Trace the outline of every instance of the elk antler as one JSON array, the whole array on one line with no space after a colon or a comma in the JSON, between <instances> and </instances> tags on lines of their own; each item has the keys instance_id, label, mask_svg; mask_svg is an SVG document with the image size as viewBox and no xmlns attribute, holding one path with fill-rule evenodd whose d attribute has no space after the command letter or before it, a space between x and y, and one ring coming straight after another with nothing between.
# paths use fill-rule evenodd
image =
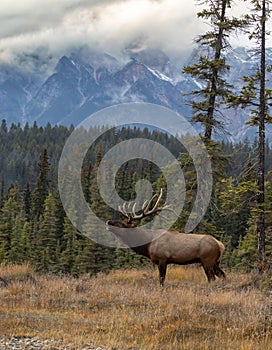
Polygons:
<instances>
[{"instance_id":1,"label":"elk antler","mask_svg":"<svg viewBox=\"0 0 272 350\"><path fill-rule=\"evenodd\" d=\"M163 191L161 187L160 191L160 195L155 194L150 200L146 200L143 204L142 208L139 214L136 214L136 203L133 204L131 213L129 213L129 207L130 209L132 203L130 202L126 207L126 203L125 203L121 206L117 207L123 216L124 215L127 219L132 220L140 220L145 217L149 216L163 210L170 210L170 205L164 204L163 206L159 206L160 201L162 197ZM152 209L151 207L150 209L152 203L156 197L158 197L155 204Z\"/></svg>"}]
</instances>

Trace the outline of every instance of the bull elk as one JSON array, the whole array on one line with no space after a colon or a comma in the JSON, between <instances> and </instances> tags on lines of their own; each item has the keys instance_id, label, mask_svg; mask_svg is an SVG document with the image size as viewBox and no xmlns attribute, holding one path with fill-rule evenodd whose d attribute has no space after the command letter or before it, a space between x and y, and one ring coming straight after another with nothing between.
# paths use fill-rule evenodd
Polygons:
<instances>
[{"instance_id":1,"label":"bull elk","mask_svg":"<svg viewBox=\"0 0 272 350\"><path fill-rule=\"evenodd\" d=\"M132 207L132 212L128 213L126 206L119 207L119 211L126 218L123 220L109 220L107 223L108 229L124 243L138 254L146 257L158 266L160 286L163 286L164 284L168 264L173 264L184 265L198 263L202 265L209 282L216 279L216 277L225 278L225 273L219 266L221 254L224 252L224 245L212 236L207 234L187 234L172 230L150 230L138 228L140 221L144 218L155 214L164 210L170 210L169 205L159 206L162 196L162 188L160 194L153 196L151 200L145 202L142 207L140 213L136 213L136 204ZM137 245L139 234L145 243ZM157 196L156 202L153 207L151 206ZM134 230L129 229L134 228Z\"/></svg>"}]
</instances>

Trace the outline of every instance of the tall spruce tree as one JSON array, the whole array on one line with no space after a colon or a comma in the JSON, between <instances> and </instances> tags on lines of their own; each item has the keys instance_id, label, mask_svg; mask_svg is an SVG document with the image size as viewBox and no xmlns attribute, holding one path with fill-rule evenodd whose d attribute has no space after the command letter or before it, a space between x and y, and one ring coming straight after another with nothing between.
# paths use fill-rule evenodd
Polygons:
<instances>
[{"instance_id":1,"label":"tall spruce tree","mask_svg":"<svg viewBox=\"0 0 272 350\"><path fill-rule=\"evenodd\" d=\"M24 192L24 209L27 220L30 221L31 219L31 196L30 185L28 182L26 185L26 188Z\"/></svg>"},{"instance_id":2,"label":"tall spruce tree","mask_svg":"<svg viewBox=\"0 0 272 350\"><path fill-rule=\"evenodd\" d=\"M2 178L0 182L0 209L3 207L4 203L4 178Z\"/></svg>"},{"instance_id":3,"label":"tall spruce tree","mask_svg":"<svg viewBox=\"0 0 272 350\"><path fill-rule=\"evenodd\" d=\"M46 149L44 149L40 157L40 162L38 163L39 169L39 173L34 190L32 194L32 209L33 217L37 219L40 217L43 212L44 208L44 203L46 198L48 194L49 186L49 171L50 167L48 154Z\"/></svg>"},{"instance_id":4,"label":"tall spruce tree","mask_svg":"<svg viewBox=\"0 0 272 350\"><path fill-rule=\"evenodd\" d=\"M12 230L11 233L11 239L10 248L8 256L8 260L13 263L21 263L25 261L26 261L25 251L23 235L24 224L26 223L26 220L23 209L22 211L21 209L13 220Z\"/></svg>"},{"instance_id":5,"label":"tall spruce tree","mask_svg":"<svg viewBox=\"0 0 272 350\"><path fill-rule=\"evenodd\" d=\"M38 248L40 251L40 261L38 262L38 266L41 270L52 268L56 269L59 258L58 251L59 241L59 225L57 213L58 209L56 201L52 193L49 193L45 200L44 210L43 214L40 218L39 223L39 228L37 240L38 244Z\"/></svg>"},{"instance_id":6,"label":"tall spruce tree","mask_svg":"<svg viewBox=\"0 0 272 350\"><path fill-rule=\"evenodd\" d=\"M17 249L16 245L18 246L20 243L20 231L22 228L25 221L26 221L22 208L21 191L19 186L11 185L9 188L6 201L0 212L0 262L9 260L10 256L11 249L15 247Z\"/></svg>"},{"instance_id":7,"label":"tall spruce tree","mask_svg":"<svg viewBox=\"0 0 272 350\"><path fill-rule=\"evenodd\" d=\"M264 206L265 200L265 133L265 121L268 110L266 91L265 92L266 84L266 34L266 24L268 17L268 5L270 1L264 0L260 1L255 0L251 2L255 5L254 11L258 14L259 24L257 27L257 31L256 36L260 42L260 81L259 104L259 156L258 179L258 186L259 192L258 196L259 214L257 225L258 246L259 268L260 272L263 272L265 260L265 210Z\"/></svg>"},{"instance_id":8,"label":"tall spruce tree","mask_svg":"<svg viewBox=\"0 0 272 350\"><path fill-rule=\"evenodd\" d=\"M229 68L223 55L223 51L229 46L228 38L231 32L241 26L242 21L235 18L231 18L227 17L227 8L231 9L233 1L229 0L202 0L197 2L208 6L196 15L200 18L210 21L211 29L204 34L199 36L196 41L202 48L199 58L197 63L183 68L183 72L190 75L200 81L202 88L191 93L196 97L191 103L194 114L192 120L195 122L201 123L204 128L203 140L207 143L211 142L212 134L217 126L218 128L220 124L219 115L221 118L221 113L218 108L223 102L230 90L230 86L224 78L224 74Z\"/></svg>"},{"instance_id":9,"label":"tall spruce tree","mask_svg":"<svg viewBox=\"0 0 272 350\"><path fill-rule=\"evenodd\" d=\"M68 217L64 217L63 236L63 249L61 253L60 262L60 266L62 271L68 273L76 274L77 270L76 261L76 259L78 252L77 231L75 227L72 224Z\"/></svg>"},{"instance_id":10,"label":"tall spruce tree","mask_svg":"<svg viewBox=\"0 0 272 350\"><path fill-rule=\"evenodd\" d=\"M258 171L257 175L258 193L257 197L258 215L256 228L257 234L259 270L261 274L264 270L265 266L265 242L266 238L265 231L265 123L272 121L269 115L269 101L272 97L271 90L267 88L267 82L266 75L267 71L266 58L266 43L268 34L267 29L267 22L271 16L269 8L270 0L251 0L251 13L245 16L249 30L249 38L255 41L254 55L259 56L259 63L255 72L250 76L243 77L245 84L239 94L229 96L227 100L231 106L237 107L239 106L243 108L250 107L252 116L250 124L254 126L258 126Z\"/></svg>"}]
</instances>

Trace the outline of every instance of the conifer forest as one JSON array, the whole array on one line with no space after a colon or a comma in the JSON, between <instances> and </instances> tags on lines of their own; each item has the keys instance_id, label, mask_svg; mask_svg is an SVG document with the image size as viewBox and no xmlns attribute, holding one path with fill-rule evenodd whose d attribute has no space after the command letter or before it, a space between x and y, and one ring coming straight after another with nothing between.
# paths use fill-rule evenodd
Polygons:
<instances>
[{"instance_id":1,"label":"conifer forest","mask_svg":"<svg viewBox=\"0 0 272 350\"><path fill-rule=\"evenodd\" d=\"M27 124L23 127L13 124L9 128L3 120L0 131L1 188L0 195L0 263L21 263L28 262L38 270L69 273L75 275L86 273L95 274L100 271L108 271L112 269L145 266L149 261L134 254L130 249L110 248L98 244L80 234L73 226L64 211L59 197L57 179L58 163L65 141L74 128L59 126L38 127L35 122L31 127ZM256 181L257 175L258 143L245 140L237 145L227 142L212 142L213 191L211 202L204 218L195 231L209 233L220 239L226 246L223 262L228 268L250 270L258 267L258 257L256 227L258 187ZM108 209L100 196L96 181L96 171L103 155L116 143L131 138L147 138L166 146L178 158L186 179L186 201L182 216L174 223L174 228L182 231L190 213L190 209L197 187L196 174L188 154L176 138L159 131L151 131L146 128L127 127L120 129L113 128L102 135L86 156L82 170L82 186L86 200L98 217L105 221L120 214ZM160 169L150 162L135 159L125 163L117 174L116 185L120 195L124 200L133 200L134 185L138 179L148 179L152 184L155 192L165 185L164 177ZM272 247L272 190L272 149L267 141L265 151L267 160L265 170L265 185L268 190L266 198L266 254L268 262Z\"/></svg>"}]
</instances>

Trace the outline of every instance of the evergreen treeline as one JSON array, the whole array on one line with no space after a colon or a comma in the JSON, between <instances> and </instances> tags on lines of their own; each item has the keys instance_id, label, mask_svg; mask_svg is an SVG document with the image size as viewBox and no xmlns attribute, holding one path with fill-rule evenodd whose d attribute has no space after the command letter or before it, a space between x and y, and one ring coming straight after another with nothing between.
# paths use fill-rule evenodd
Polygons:
<instances>
[{"instance_id":1,"label":"evergreen treeline","mask_svg":"<svg viewBox=\"0 0 272 350\"><path fill-rule=\"evenodd\" d=\"M5 262L21 263L26 261L31 263L39 270L46 270L68 272L74 274L78 274L86 272L95 273L113 268L143 265L146 261L137 256L130 250L108 248L95 243L77 232L66 216L59 197L57 179L58 163L64 143L73 130L62 126L53 127L49 124L45 127L37 127L36 123L30 127L27 123L25 127L13 124L9 129L3 119L0 131L1 135L0 140L1 167L0 172L1 179L0 198L0 263ZM168 146L176 157L179 153L180 143L174 138L156 131L150 132L146 129L141 130L138 128L124 129L114 129L99 138L89 151L84 162L82 172L82 185L85 197L90 204L94 212L104 220L108 219L113 215L102 201L95 181L97 169L104 153L115 144L123 140L133 137L148 137ZM116 186L124 200L131 198L131 190L137 179L147 177L155 182L161 174L157 167L141 159L137 159L124 165L119 171Z\"/></svg>"},{"instance_id":2,"label":"evergreen treeline","mask_svg":"<svg viewBox=\"0 0 272 350\"><path fill-rule=\"evenodd\" d=\"M93 242L77 232L65 214L58 194L57 175L58 162L64 143L73 130L62 126L51 127L50 124L43 128L36 125L23 127L13 124L9 129L3 120L0 131L0 160L1 164L0 173L1 178L0 197L0 263L7 262L21 263L27 261L40 270L60 271L75 274L88 272L93 274L115 268L137 266L147 263L144 259L134 254L131 250L105 247ZM257 142L251 144L246 140L238 144L222 142L213 145L212 157L214 181L212 200L206 215L196 231L211 233L226 243L225 263L230 267L254 268L257 260L257 238L255 233L257 212L256 205L258 190L256 181L257 177L256 157L257 153ZM168 148L179 160L185 174L187 190L185 207L181 216L174 225L176 229L183 230L197 189L196 177L190 158L176 138L158 131L129 127L120 129L112 129L101 136L89 151L83 164L82 175L82 186L85 197L95 213L105 221L110 218L119 214L108 208L100 196L96 181L96 172L103 155L113 146L121 141L132 138L148 138L158 142ZM124 200L133 200L136 180L146 178L153 184L154 192L165 185L164 177L161 171L156 165L142 159L134 159L124 164L118 173L116 184L117 191ZM272 196L266 196L267 256L271 253L272 223ZM266 189L272 189L272 150L267 142Z\"/></svg>"}]
</instances>

